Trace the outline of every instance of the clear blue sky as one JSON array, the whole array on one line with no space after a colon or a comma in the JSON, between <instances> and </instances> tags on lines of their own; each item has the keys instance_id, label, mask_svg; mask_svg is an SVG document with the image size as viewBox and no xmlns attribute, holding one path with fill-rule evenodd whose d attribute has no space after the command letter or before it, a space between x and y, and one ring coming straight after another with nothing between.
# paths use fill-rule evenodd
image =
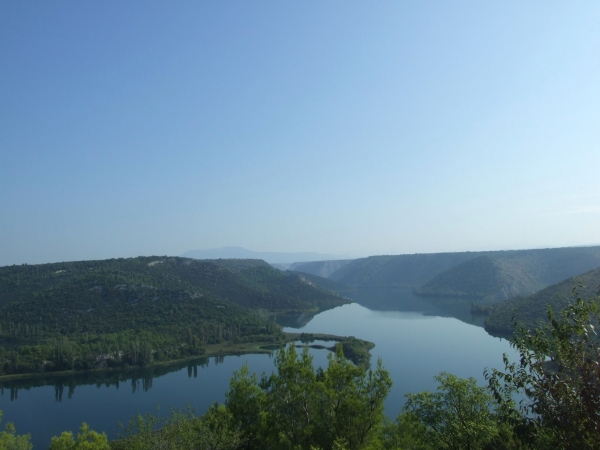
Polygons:
<instances>
[{"instance_id":1,"label":"clear blue sky","mask_svg":"<svg viewBox=\"0 0 600 450\"><path fill-rule=\"evenodd\" d=\"M2 1L0 7L0 265L160 254L177 255L192 249L237 245L261 251L310 251L351 256L427 252L567 246L600 243L600 1L569 2L321 1L298 2Z\"/></svg>"}]
</instances>

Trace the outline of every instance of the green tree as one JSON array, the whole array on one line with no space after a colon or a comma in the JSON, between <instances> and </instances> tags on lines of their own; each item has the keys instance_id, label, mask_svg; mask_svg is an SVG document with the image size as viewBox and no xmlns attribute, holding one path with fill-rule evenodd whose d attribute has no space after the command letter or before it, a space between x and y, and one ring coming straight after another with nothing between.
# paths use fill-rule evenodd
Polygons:
<instances>
[{"instance_id":1,"label":"green tree","mask_svg":"<svg viewBox=\"0 0 600 450\"><path fill-rule=\"evenodd\" d=\"M265 394L258 384L256 373L251 373L247 364L245 364L240 371L234 371L230 383L230 387L226 394L226 402L227 410L231 413L234 420L239 424L244 442L252 449L256 440L261 438L262 433L263 421L261 417L261 411L265 402Z\"/></svg>"},{"instance_id":2,"label":"green tree","mask_svg":"<svg viewBox=\"0 0 600 450\"><path fill-rule=\"evenodd\" d=\"M299 359L294 345L290 345L287 349L283 349L278 352L275 359L275 365L277 372L268 377L264 376L260 383L260 387L264 393L261 414L266 422L264 437L276 448L295 448L299 446L307 447L313 438L316 416L315 405L315 397L316 379L312 362L312 357L305 347Z\"/></svg>"},{"instance_id":3,"label":"green tree","mask_svg":"<svg viewBox=\"0 0 600 450\"><path fill-rule=\"evenodd\" d=\"M329 364L326 370L314 370L311 357L306 348L299 357L294 346L291 345L278 351L275 362L276 371L268 377L264 375L258 384L255 375L251 375L246 367L234 374L227 397L227 407L241 428L246 444L249 448L300 449L320 448L327 449L334 448L359 449L375 439L377 430L383 419L383 403L391 386L389 375L380 362L375 372L360 366L355 366L344 357L341 346L337 346L337 353L329 355Z\"/></svg>"},{"instance_id":4,"label":"green tree","mask_svg":"<svg viewBox=\"0 0 600 450\"><path fill-rule=\"evenodd\" d=\"M317 436L323 448L331 448L335 442L344 439L348 449L357 449L370 442L374 437L384 418L384 401L388 394L392 384L389 374L383 367L381 360L379 360L375 371L367 370L362 366L355 366L344 357L342 346L338 343L335 355L329 355L329 364L327 369L322 375L318 374L317 395L316 403L317 405L319 432Z\"/></svg>"},{"instance_id":5,"label":"green tree","mask_svg":"<svg viewBox=\"0 0 600 450\"><path fill-rule=\"evenodd\" d=\"M599 298L582 299L574 288L573 293L575 300L557 316L550 307L548 312L549 324L542 325L533 331L518 326L512 344L520 354L518 363L511 363L504 354L505 371L494 370L485 372L503 420L512 426L517 434L533 448L600 449L600 342L595 329L600 319ZM514 400L516 395L524 398L518 405Z\"/></svg>"},{"instance_id":6,"label":"green tree","mask_svg":"<svg viewBox=\"0 0 600 450\"><path fill-rule=\"evenodd\" d=\"M390 422L387 418L384 421L379 433L379 448L382 450L395 450L399 449L406 450L433 450L433 448L428 442L423 442L422 438L425 434L425 426L413 417L408 416L406 413L401 413L394 422Z\"/></svg>"},{"instance_id":7,"label":"green tree","mask_svg":"<svg viewBox=\"0 0 600 450\"><path fill-rule=\"evenodd\" d=\"M73 437L73 432L64 432L58 437L52 437L49 450L110 450L110 446L107 437L105 433L98 433L90 429L88 425L85 422L81 425L76 441Z\"/></svg>"},{"instance_id":8,"label":"green tree","mask_svg":"<svg viewBox=\"0 0 600 450\"><path fill-rule=\"evenodd\" d=\"M126 436L118 440L111 442L111 449L116 450L233 450L240 448L242 440L238 427L234 422L232 416L224 406L212 406L203 417L195 417L191 409L184 412L172 410L170 417L164 419L148 414L144 416L139 415L132 420L126 430Z\"/></svg>"},{"instance_id":9,"label":"green tree","mask_svg":"<svg viewBox=\"0 0 600 450\"><path fill-rule=\"evenodd\" d=\"M9 422L6 425L4 431L0 431L0 450L31 450L33 446L30 441L30 435L17 435L15 428L13 424ZM0 422L2 418L2 411L0 411Z\"/></svg>"},{"instance_id":10,"label":"green tree","mask_svg":"<svg viewBox=\"0 0 600 450\"><path fill-rule=\"evenodd\" d=\"M483 387L478 387L474 378L462 379L445 372L433 377L439 384L436 392L425 391L417 394L407 394L407 401L404 408L405 416L401 419L408 422L406 426L414 423L413 430L421 443L431 444L434 448L463 449L481 449L491 442L498 433L495 417L491 409L493 398Z\"/></svg>"}]
</instances>

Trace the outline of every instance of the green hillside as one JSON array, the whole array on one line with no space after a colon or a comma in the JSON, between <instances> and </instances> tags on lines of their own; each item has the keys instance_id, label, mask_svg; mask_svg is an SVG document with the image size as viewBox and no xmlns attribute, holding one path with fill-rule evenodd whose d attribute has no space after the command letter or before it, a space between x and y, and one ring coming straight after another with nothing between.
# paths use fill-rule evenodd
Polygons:
<instances>
[{"instance_id":1,"label":"green hillside","mask_svg":"<svg viewBox=\"0 0 600 450\"><path fill-rule=\"evenodd\" d=\"M486 312L488 314L485 321L485 327L488 332L499 334L513 334L513 317L519 322L530 328L534 328L539 321L547 320L547 313L549 304L555 312L561 310L573 299L572 292L574 287L584 299L598 294L600 286L600 268L587 272L575 278L569 278L526 297L519 297L499 302L489 307ZM579 279L584 287L578 286Z\"/></svg>"},{"instance_id":2,"label":"green hillside","mask_svg":"<svg viewBox=\"0 0 600 450\"><path fill-rule=\"evenodd\" d=\"M531 293L547 285L548 283L535 277L532 273L535 269L514 264L516 258L507 258L502 255L495 258L483 256L464 262L442 273L415 291L418 295L439 297L444 296L474 298L484 298L493 302Z\"/></svg>"},{"instance_id":3,"label":"green hillside","mask_svg":"<svg viewBox=\"0 0 600 450\"><path fill-rule=\"evenodd\" d=\"M595 268L600 266L600 247L574 247L570 248L478 252L444 253L386 256L375 256L354 260L331 274L328 278L353 287L394 287L421 288L431 295L448 295L447 292L459 292L466 296L493 295L500 299L518 295L527 295L566 278ZM493 261L493 268L488 260L482 259L462 267L456 266L485 256ZM450 269L454 270L441 276ZM470 279L475 276L476 282ZM433 282L437 276L441 277Z\"/></svg>"},{"instance_id":4,"label":"green hillside","mask_svg":"<svg viewBox=\"0 0 600 450\"><path fill-rule=\"evenodd\" d=\"M138 258L0 267L0 374L73 369L88 369L103 365L145 364L157 360L169 360L203 353L204 346L224 342L278 341L282 336L280 327L271 320L272 313L295 311L315 312L348 302L294 274L285 274L260 261L222 260L215 263L184 258L157 257Z\"/></svg>"},{"instance_id":5,"label":"green hillside","mask_svg":"<svg viewBox=\"0 0 600 450\"><path fill-rule=\"evenodd\" d=\"M600 266L600 252L597 246L588 248L570 248L492 252L460 264L442 273L415 291L419 294L433 296L454 296L486 298L495 301L532 294L550 285L594 268Z\"/></svg>"},{"instance_id":6,"label":"green hillside","mask_svg":"<svg viewBox=\"0 0 600 450\"><path fill-rule=\"evenodd\" d=\"M494 294L502 288L502 275L500 269L493 259L487 256L481 256L476 258L462 263L448 270L443 272L414 292L421 295L466 297L485 297Z\"/></svg>"},{"instance_id":7,"label":"green hillside","mask_svg":"<svg viewBox=\"0 0 600 450\"><path fill-rule=\"evenodd\" d=\"M462 252L464 253L448 253L381 256L374 256L355 260L333 273L328 278L353 287L418 287L432 279L442 272L463 262L481 255L480 253Z\"/></svg>"}]
</instances>

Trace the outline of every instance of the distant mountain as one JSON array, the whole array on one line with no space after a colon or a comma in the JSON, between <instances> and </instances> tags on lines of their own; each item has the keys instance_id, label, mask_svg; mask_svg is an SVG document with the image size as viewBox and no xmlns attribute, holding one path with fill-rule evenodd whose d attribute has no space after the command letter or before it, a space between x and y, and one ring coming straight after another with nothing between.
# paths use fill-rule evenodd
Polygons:
<instances>
[{"instance_id":1,"label":"distant mountain","mask_svg":"<svg viewBox=\"0 0 600 450\"><path fill-rule=\"evenodd\" d=\"M311 252L300 252L296 253L280 252L261 252L249 250L242 247L224 247L204 250L193 250L187 252L180 256L197 259L230 259L234 258L245 259L260 259L272 264L289 264L299 262L319 261L337 259L342 258L336 255L323 254Z\"/></svg>"},{"instance_id":2,"label":"distant mountain","mask_svg":"<svg viewBox=\"0 0 600 450\"><path fill-rule=\"evenodd\" d=\"M491 333L508 335L514 331L513 326L513 317L520 323L531 329L535 327L539 321L546 321L549 304L556 313L564 308L568 303L574 300L572 293L574 287L582 298L596 297L600 287L600 267L575 277L571 277L526 297L520 297L502 301L491 306L487 309L488 315L485 321L485 329ZM581 281L584 287L579 287L577 280Z\"/></svg>"},{"instance_id":3,"label":"distant mountain","mask_svg":"<svg viewBox=\"0 0 600 450\"><path fill-rule=\"evenodd\" d=\"M352 261L330 274L328 278L353 287L408 287L417 289L421 288L431 295L445 295L484 296L492 295L499 299L517 295L527 295L559 281L595 268L600 266L600 247L580 247L506 251L472 252L379 256L357 259Z\"/></svg>"}]
</instances>

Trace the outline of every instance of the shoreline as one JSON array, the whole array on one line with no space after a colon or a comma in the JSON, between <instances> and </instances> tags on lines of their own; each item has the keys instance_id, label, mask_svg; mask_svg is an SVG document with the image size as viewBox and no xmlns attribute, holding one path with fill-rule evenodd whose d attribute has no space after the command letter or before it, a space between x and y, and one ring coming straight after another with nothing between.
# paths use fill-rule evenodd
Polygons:
<instances>
[{"instance_id":1,"label":"shoreline","mask_svg":"<svg viewBox=\"0 0 600 450\"><path fill-rule=\"evenodd\" d=\"M231 356L247 354L266 354L274 352L276 349L262 348L265 347L281 346L291 342L299 341L303 335L308 338L311 342L316 340L327 341L341 342L345 341L349 337L333 335L324 333L290 333L284 332L284 338L278 341L270 342L256 342L237 344L222 343L205 345L205 353L182 358L163 361L156 361L143 366L111 367L98 368L87 370L74 370L41 372L4 375L0 376L0 382L7 381L32 379L54 377L58 378L73 375L96 374L121 372L126 373L148 368L172 365L188 361L218 356Z\"/></svg>"}]
</instances>

